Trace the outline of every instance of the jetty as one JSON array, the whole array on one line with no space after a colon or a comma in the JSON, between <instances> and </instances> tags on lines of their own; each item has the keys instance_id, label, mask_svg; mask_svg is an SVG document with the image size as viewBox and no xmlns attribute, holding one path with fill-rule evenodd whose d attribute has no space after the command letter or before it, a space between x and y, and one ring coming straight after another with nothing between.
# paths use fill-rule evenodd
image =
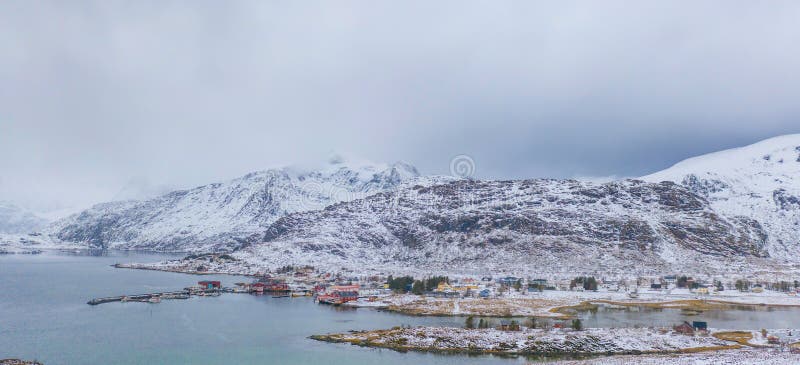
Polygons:
<instances>
[{"instance_id":1,"label":"jetty","mask_svg":"<svg viewBox=\"0 0 800 365\"><path fill-rule=\"evenodd\" d=\"M190 290L182 290L180 291L164 292L143 294L127 295L97 298L91 300L86 304L92 305L96 305L113 302L130 301L148 301L153 298L170 299L187 299L190 295Z\"/></svg>"}]
</instances>

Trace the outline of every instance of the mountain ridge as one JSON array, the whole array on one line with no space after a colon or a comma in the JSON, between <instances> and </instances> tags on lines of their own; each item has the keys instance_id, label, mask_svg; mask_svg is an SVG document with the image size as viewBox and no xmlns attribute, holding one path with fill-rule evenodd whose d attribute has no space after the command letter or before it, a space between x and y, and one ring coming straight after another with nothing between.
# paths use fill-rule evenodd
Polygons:
<instances>
[{"instance_id":1,"label":"mountain ridge","mask_svg":"<svg viewBox=\"0 0 800 365\"><path fill-rule=\"evenodd\" d=\"M391 164L351 164L338 160L317 171L308 171L291 167L258 171L224 182L207 184L190 189L174 191L154 198L141 201L130 200L97 204L89 209L61 220L49 226L46 232L59 240L86 243L91 247L133 249L149 249L165 251L229 251L260 235L275 219L292 212L318 209L339 201L355 199L381 190L393 188L407 181L420 178L415 167L402 162Z\"/></svg>"},{"instance_id":2,"label":"mountain ridge","mask_svg":"<svg viewBox=\"0 0 800 365\"><path fill-rule=\"evenodd\" d=\"M800 174L800 135L787 135L734 149L688 159L670 168L638 179L626 179L603 183L559 179L483 180L420 176L414 167L403 163L387 165L348 165L337 159L319 171L288 168L254 172L230 181L178 191L144 202L117 202L102 204L57 226L57 238L111 248L230 252L237 260L218 267L228 273L252 273L292 264L307 264L340 268L470 270L498 271L504 268L579 271L592 269L606 272L648 270L676 271L697 270L720 271L798 263L797 225L800 220L800 185L795 180ZM201 200L200 209L182 209L186 200ZM178 228L189 231L190 240L183 240ZM227 214L207 214L211 207Z\"/></svg>"},{"instance_id":3,"label":"mountain ridge","mask_svg":"<svg viewBox=\"0 0 800 365\"><path fill-rule=\"evenodd\" d=\"M407 186L354 201L335 204L321 210L289 214L272 224L260 242L253 242L233 252L234 261L202 265L214 271L251 274L289 265L304 265L364 272L394 272L420 270L439 272L554 272L577 273L593 270L605 272L655 270L667 272L692 266L707 267L707 262L734 257L740 261L769 259L764 247L765 234L757 222L741 218L733 219L717 215L703 198L674 183L647 183L636 179L599 184L569 180L538 179L533 180L499 181L460 180L429 186Z\"/></svg>"},{"instance_id":4,"label":"mountain ridge","mask_svg":"<svg viewBox=\"0 0 800 365\"><path fill-rule=\"evenodd\" d=\"M771 138L745 146L693 157L680 162L667 169L640 178L649 182L671 181L686 187L693 192L707 199L714 209L727 216L741 216L761 222L769 236L768 241L770 255L775 258L792 259L800 256L800 134L791 134Z\"/></svg>"}]
</instances>

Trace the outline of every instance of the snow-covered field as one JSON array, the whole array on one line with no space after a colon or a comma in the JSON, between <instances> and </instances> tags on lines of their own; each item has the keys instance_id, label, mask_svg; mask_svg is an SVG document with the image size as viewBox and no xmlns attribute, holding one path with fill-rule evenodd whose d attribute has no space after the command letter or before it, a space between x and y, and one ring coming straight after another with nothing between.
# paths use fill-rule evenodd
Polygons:
<instances>
[{"instance_id":1,"label":"snow-covered field","mask_svg":"<svg viewBox=\"0 0 800 365\"><path fill-rule=\"evenodd\" d=\"M598 358L585 360L565 361L558 361L547 364L556 365L627 365L631 364L646 365L749 365L753 364L772 365L779 365L800 364L800 355L777 349L744 349L740 350L732 350L705 352L686 354L652 355L629 355Z\"/></svg>"},{"instance_id":2,"label":"snow-covered field","mask_svg":"<svg viewBox=\"0 0 800 365\"><path fill-rule=\"evenodd\" d=\"M0 234L0 254L37 254L47 249L85 249L86 245L57 241L41 235L17 234Z\"/></svg>"},{"instance_id":3,"label":"snow-covered field","mask_svg":"<svg viewBox=\"0 0 800 365\"><path fill-rule=\"evenodd\" d=\"M698 295L683 289L676 289L669 292L641 292L638 298L632 299L624 292L594 291L545 291L533 294L518 294L484 299L478 298L439 298L409 294L383 296L372 302L363 299L347 304L358 307L379 307L408 314L423 315L529 316L548 317L561 317L564 313L556 312L556 308L575 306L585 302L630 304L656 304L665 308L690 308L699 303L704 306L723 306L730 304L785 306L800 306L800 297L769 291L761 293L726 291L716 295Z\"/></svg>"}]
</instances>

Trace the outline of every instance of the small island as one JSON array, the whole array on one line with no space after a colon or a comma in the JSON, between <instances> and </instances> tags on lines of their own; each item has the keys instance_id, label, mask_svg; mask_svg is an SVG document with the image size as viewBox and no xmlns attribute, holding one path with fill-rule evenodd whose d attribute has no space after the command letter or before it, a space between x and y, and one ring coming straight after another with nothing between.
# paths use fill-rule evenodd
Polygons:
<instances>
[{"instance_id":1,"label":"small island","mask_svg":"<svg viewBox=\"0 0 800 365\"><path fill-rule=\"evenodd\" d=\"M673 329L659 328L594 328L586 329L560 328L538 329L511 324L496 328L486 328L480 329L437 327L394 328L385 330L355 331L345 333L310 336L315 340L336 343L348 343L359 346L390 349L400 351L534 356L539 355L607 355L684 353L705 351L739 349L744 345L707 332L701 334L685 335Z\"/></svg>"}]
</instances>

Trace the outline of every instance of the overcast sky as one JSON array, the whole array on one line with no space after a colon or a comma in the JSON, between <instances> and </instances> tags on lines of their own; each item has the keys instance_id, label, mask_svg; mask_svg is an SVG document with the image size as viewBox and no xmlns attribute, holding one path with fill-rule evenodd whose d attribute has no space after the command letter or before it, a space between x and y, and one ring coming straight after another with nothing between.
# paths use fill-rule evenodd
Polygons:
<instances>
[{"instance_id":1,"label":"overcast sky","mask_svg":"<svg viewBox=\"0 0 800 365\"><path fill-rule=\"evenodd\" d=\"M776 135L800 132L800 4L796 1L646 1L539 2L535 1L234 1L52 1L7 0L0 2L0 198L34 206L84 205L113 198L126 184L188 186L217 181L278 165L323 161L333 150L378 161L407 160L425 173L447 173L451 156L467 153L475 160L478 178L636 176L660 170L686 157L750 143Z\"/></svg>"}]
</instances>

